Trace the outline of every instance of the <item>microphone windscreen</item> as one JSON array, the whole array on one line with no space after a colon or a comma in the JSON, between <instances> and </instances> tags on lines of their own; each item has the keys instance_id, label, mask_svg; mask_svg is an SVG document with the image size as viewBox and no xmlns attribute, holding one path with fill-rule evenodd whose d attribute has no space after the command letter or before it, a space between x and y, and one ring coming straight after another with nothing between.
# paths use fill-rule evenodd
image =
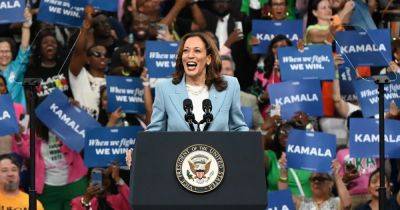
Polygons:
<instances>
[{"instance_id":1,"label":"microphone windscreen","mask_svg":"<svg viewBox=\"0 0 400 210\"><path fill-rule=\"evenodd\" d=\"M203 111L210 110L208 111L212 111L212 104L210 99L205 99L202 101L202 105Z\"/></svg>"},{"instance_id":2,"label":"microphone windscreen","mask_svg":"<svg viewBox=\"0 0 400 210\"><path fill-rule=\"evenodd\" d=\"M183 102L183 106L184 110L188 110L188 108L191 112L193 108L192 100L190 99L185 99Z\"/></svg>"}]
</instances>

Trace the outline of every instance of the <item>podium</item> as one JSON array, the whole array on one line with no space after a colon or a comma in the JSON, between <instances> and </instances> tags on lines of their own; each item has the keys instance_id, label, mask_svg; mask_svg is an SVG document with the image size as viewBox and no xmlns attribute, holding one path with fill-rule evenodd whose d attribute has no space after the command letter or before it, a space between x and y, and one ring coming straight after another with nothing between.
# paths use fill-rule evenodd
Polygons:
<instances>
[{"instance_id":1,"label":"podium","mask_svg":"<svg viewBox=\"0 0 400 210\"><path fill-rule=\"evenodd\" d=\"M198 209L238 209L265 210L267 201L267 193L263 152L260 132L142 132L138 136L133 157L133 161L130 184L131 188L131 203L134 210L144 210L155 209L159 210L168 209L183 209L187 210ZM206 187L202 187L208 180L212 181L215 177L214 183ZM212 162L213 157L207 156L205 152L210 152L217 160ZM195 185L187 184L189 182Z\"/></svg>"}]
</instances>

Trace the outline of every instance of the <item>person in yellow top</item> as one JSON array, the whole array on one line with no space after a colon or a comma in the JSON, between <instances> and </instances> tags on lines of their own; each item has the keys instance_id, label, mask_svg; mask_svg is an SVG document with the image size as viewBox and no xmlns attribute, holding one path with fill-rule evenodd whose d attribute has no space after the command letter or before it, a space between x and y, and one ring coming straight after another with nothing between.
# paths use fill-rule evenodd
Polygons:
<instances>
[{"instance_id":1,"label":"person in yellow top","mask_svg":"<svg viewBox=\"0 0 400 210\"><path fill-rule=\"evenodd\" d=\"M0 209L16 209L27 210L29 207L29 195L19 189L20 178L19 175L20 169L20 165L16 159L12 155L8 154L3 154L5 155L0 155ZM37 200L37 210L44 210L42 204Z\"/></svg>"}]
</instances>

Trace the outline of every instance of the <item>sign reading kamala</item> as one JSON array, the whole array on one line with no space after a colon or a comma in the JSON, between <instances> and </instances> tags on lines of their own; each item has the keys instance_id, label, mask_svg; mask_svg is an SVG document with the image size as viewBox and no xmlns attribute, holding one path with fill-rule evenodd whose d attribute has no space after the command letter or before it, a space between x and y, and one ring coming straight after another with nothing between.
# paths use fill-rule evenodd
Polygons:
<instances>
[{"instance_id":1,"label":"sign reading kamala","mask_svg":"<svg viewBox=\"0 0 400 210\"><path fill-rule=\"evenodd\" d=\"M88 2L84 1L80 1L60 0L42 0L40 3L38 19L45 22L63 25L74 27L79 27L82 25L84 14L84 8Z\"/></svg>"},{"instance_id":2,"label":"sign reading kamala","mask_svg":"<svg viewBox=\"0 0 400 210\"><path fill-rule=\"evenodd\" d=\"M0 24L23 22L24 20L24 16L25 0L0 0Z\"/></svg>"},{"instance_id":3,"label":"sign reading kamala","mask_svg":"<svg viewBox=\"0 0 400 210\"><path fill-rule=\"evenodd\" d=\"M271 41L276 35L281 34L286 36L292 41L295 46L297 41L303 37L302 20L291 20L281 21L259 20L252 20L252 35L256 37L260 40L260 44L252 47L252 52L256 54L265 54L269 45Z\"/></svg>"},{"instance_id":4,"label":"sign reading kamala","mask_svg":"<svg viewBox=\"0 0 400 210\"><path fill-rule=\"evenodd\" d=\"M19 132L19 128L18 121L17 121L14 109L12 100L10 96L11 95L5 94L0 96L0 136L3 136L11 134L18 133Z\"/></svg>"},{"instance_id":5,"label":"sign reading kamala","mask_svg":"<svg viewBox=\"0 0 400 210\"><path fill-rule=\"evenodd\" d=\"M350 120L350 127L349 140L350 156L353 158L364 158L379 157L379 134L378 119L366 118L354 118ZM389 120L385 120L385 133L384 137L385 145L385 156L388 158L400 158L400 121L396 120Z\"/></svg>"},{"instance_id":6,"label":"sign reading kamala","mask_svg":"<svg viewBox=\"0 0 400 210\"><path fill-rule=\"evenodd\" d=\"M125 158L125 152L129 149L135 147L136 136L139 131L143 131L143 128L140 126L134 126L130 127L107 128L103 127L92 129L88 131L85 143L84 154L84 162L87 167L105 167L113 163L118 163L118 165L126 165Z\"/></svg>"},{"instance_id":7,"label":"sign reading kamala","mask_svg":"<svg viewBox=\"0 0 400 210\"><path fill-rule=\"evenodd\" d=\"M296 47L288 47L278 48L278 56L282 79L284 81L304 79L334 80L334 67L333 56L331 51L331 46L327 45L310 45L312 46L305 47L303 51L299 51Z\"/></svg>"},{"instance_id":8,"label":"sign reading kamala","mask_svg":"<svg viewBox=\"0 0 400 210\"><path fill-rule=\"evenodd\" d=\"M142 83L140 79L131 77L113 76L107 76L106 79L107 88L108 104L107 108L109 112L114 112L117 108L121 107L122 110L127 113L145 113L144 102L144 91Z\"/></svg>"},{"instance_id":9,"label":"sign reading kamala","mask_svg":"<svg viewBox=\"0 0 400 210\"><path fill-rule=\"evenodd\" d=\"M268 192L268 196L267 197L268 201L268 205L266 209L267 210L294 210L295 208L292 197L291 191L289 190L282 190L278 191L272 191Z\"/></svg>"},{"instance_id":10,"label":"sign reading kamala","mask_svg":"<svg viewBox=\"0 0 400 210\"><path fill-rule=\"evenodd\" d=\"M354 80L352 83L355 91L357 95L358 100L361 106L362 112L364 117L370 117L375 115L379 113L378 110L378 86L373 82L372 78L365 80L364 79ZM389 107L391 101L394 101L399 107L400 103L400 81L396 79L396 81L384 86L385 92L384 96L385 100L385 111L388 111Z\"/></svg>"},{"instance_id":11,"label":"sign reading kamala","mask_svg":"<svg viewBox=\"0 0 400 210\"><path fill-rule=\"evenodd\" d=\"M391 40L390 31L386 29L376 29L378 30L356 31L349 31L337 32L335 38L337 42L336 49L339 49L339 53L343 55L344 54L348 57L350 61L355 67L360 66L388 66L390 61L392 60L391 53Z\"/></svg>"},{"instance_id":12,"label":"sign reading kamala","mask_svg":"<svg viewBox=\"0 0 400 210\"><path fill-rule=\"evenodd\" d=\"M172 73L175 71L176 59L178 48L178 42L151 41L146 41L145 47L146 45L145 58L146 66L149 71L150 78L162 78L171 77Z\"/></svg>"},{"instance_id":13,"label":"sign reading kamala","mask_svg":"<svg viewBox=\"0 0 400 210\"><path fill-rule=\"evenodd\" d=\"M288 167L290 168L299 169L309 170L314 172L327 173L331 172L331 165L332 161L335 157L336 153L336 136L330 134L318 132L309 132L301 130L292 129L289 133L287 146L286 151Z\"/></svg>"},{"instance_id":14,"label":"sign reading kamala","mask_svg":"<svg viewBox=\"0 0 400 210\"><path fill-rule=\"evenodd\" d=\"M67 97L59 90L55 88L51 94L47 96L45 100L36 108L35 112L38 118L72 150L79 152L83 149L84 145L85 138L87 130L101 126L96 120L89 115L83 110L73 105L69 102Z\"/></svg>"},{"instance_id":15,"label":"sign reading kamala","mask_svg":"<svg viewBox=\"0 0 400 210\"><path fill-rule=\"evenodd\" d=\"M286 120L290 119L296 112L301 111L306 113L311 116L323 116L322 105L322 101L320 81L318 80L304 80L302 81L292 81L273 84L268 86L268 92L270 97L271 103L276 105L280 105L281 109L282 118Z\"/></svg>"}]
</instances>

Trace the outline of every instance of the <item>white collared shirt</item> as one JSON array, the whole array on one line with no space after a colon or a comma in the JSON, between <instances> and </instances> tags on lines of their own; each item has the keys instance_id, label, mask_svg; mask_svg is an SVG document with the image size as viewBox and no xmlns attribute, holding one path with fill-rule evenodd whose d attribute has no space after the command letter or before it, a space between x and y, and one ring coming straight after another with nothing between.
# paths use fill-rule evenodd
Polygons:
<instances>
[{"instance_id":1,"label":"white collared shirt","mask_svg":"<svg viewBox=\"0 0 400 210\"><path fill-rule=\"evenodd\" d=\"M219 48L221 48L223 44L224 45L228 38L228 20L230 16L230 14L227 14L226 16L221 19L218 19L217 25L216 29L215 34L218 39L219 43Z\"/></svg>"}]
</instances>

